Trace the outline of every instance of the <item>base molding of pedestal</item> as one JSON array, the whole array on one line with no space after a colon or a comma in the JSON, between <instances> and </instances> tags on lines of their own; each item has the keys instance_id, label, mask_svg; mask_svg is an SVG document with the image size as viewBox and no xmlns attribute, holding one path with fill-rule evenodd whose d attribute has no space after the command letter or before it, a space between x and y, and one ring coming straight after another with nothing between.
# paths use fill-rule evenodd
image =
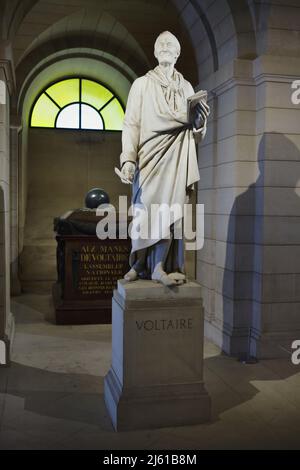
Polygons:
<instances>
[{"instance_id":1,"label":"base molding of pedestal","mask_svg":"<svg viewBox=\"0 0 300 470\"><path fill-rule=\"evenodd\" d=\"M154 428L192 425L204 423L210 421L211 411L211 400L202 382L190 384L154 385L136 388L133 390L122 390L121 385L114 371L111 368L104 380L104 389L105 403L110 415L115 431L128 431L138 429L149 429Z\"/></svg>"}]
</instances>

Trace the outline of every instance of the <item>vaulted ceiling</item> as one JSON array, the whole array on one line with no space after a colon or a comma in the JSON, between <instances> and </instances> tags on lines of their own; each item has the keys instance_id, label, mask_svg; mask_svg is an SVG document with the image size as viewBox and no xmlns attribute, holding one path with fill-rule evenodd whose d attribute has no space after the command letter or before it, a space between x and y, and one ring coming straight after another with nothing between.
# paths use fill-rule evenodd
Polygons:
<instances>
[{"instance_id":1,"label":"vaulted ceiling","mask_svg":"<svg viewBox=\"0 0 300 470\"><path fill-rule=\"evenodd\" d=\"M187 32L182 23L177 9L172 0L33 0L13 1L7 2L6 16L11 19L6 21L6 35L12 43L16 72L18 94L44 69L53 63L72 57L88 57L114 65L131 81L137 76L141 75L154 66L153 45L158 34L167 29L175 33L182 45L183 53L178 63L178 67L191 82L197 83L197 72L195 54Z\"/></svg>"},{"instance_id":2,"label":"vaulted ceiling","mask_svg":"<svg viewBox=\"0 0 300 470\"><path fill-rule=\"evenodd\" d=\"M117 68L130 81L154 66L153 47L155 39L161 31L170 30L178 37L182 46L182 55L179 60L177 67L194 85L214 71L221 65L234 57L251 58L255 56L255 33L253 27L254 16L250 13L249 0L5 0L0 0L0 6L4 12L2 23L0 17L1 37L11 42L15 61L18 95L43 70L54 63L70 58L89 57L96 64L98 60Z\"/></svg>"},{"instance_id":3,"label":"vaulted ceiling","mask_svg":"<svg viewBox=\"0 0 300 470\"><path fill-rule=\"evenodd\" d=\"M17 26L16 21L11 22L9 34L14 30L12 40L15 62L17 66L17 71L20 75L19 82L24 79L24 74L46 56L65 50L77 49L77 53L80 48L102 51L119 58L139 74L154 64L153 51L154 40L161 31L168 29L174 32L182 43L185 53L182 57L180 66L195 79L197 74L192 72L191 62L194 62L194 54L186 32L180 23L179 16L171 0L71 0L40 0L33 2L23 2L23 17ZM29 10L27 14L25 9L26 3Z\"/></svg>"}]
</instances>

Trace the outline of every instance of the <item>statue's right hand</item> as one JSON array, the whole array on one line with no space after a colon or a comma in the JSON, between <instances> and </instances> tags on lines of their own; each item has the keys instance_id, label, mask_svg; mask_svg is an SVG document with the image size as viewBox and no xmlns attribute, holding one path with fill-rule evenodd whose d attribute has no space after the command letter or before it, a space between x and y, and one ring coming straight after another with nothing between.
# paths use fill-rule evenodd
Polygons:
<instances>
[{"instance_id":1,"label":"statue's right hand","mask_svg":"<svg viewBox=\"0 0 300 470\"><path fill-rule=\"evenodd\" d=\"M133 181L135 170L135 165L133 162L129 161L127 163L126 161L122 167L121 172L125 179L129 180L131 182Z\"/></svg>"}]
</instances>

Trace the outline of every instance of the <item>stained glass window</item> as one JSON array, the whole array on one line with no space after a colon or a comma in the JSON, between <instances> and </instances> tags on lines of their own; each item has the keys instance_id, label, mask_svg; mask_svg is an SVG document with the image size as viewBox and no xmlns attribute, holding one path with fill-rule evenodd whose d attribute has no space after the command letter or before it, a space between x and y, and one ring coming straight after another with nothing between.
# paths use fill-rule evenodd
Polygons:
<instances>
[{"instance_id":1,"label":"stained glass window","mask_svg":"<svg viewBox=\"0 0 300 470\"><path fill-rule=\"evenodd\" d=\"M117 96L102 84L88 79L80 78L70 78L58 82L50 86L41 93L35 102L31 114L30 123L31 127L61 128L72 129L113 130L122 130L122 125L124 117L124 109Z\"/></svg>"}]
</instances>

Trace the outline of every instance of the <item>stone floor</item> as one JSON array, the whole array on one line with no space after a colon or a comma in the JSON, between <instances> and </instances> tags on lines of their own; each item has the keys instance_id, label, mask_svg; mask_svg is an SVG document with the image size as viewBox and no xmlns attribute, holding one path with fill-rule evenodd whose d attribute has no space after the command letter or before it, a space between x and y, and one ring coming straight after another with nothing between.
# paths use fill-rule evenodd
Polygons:
<instances>
[{"instance_id":1,"label":"stone floor","mask_svg":"<svg viewBox=\"0 0 300 470\"><path fill-rule=\"evenodd\" d=\"M104 406L103 397L103 378L110 366L111 350L110 340L111 330L110 325L88 326L57 326L48 321L52 310L50 296L25 294L12 300L12 308L17 324L11 368L0 368L0 449L204 449L221 449L270 448L275 449L300 448L300 366L293 366L289 360L266 360L253 365L241 364L235 359L224 356L213 344L205 342L205 381L213 402L213 415L210 423L203 425L119 433L114 432Z\"/></svg>"}]
</instances>

